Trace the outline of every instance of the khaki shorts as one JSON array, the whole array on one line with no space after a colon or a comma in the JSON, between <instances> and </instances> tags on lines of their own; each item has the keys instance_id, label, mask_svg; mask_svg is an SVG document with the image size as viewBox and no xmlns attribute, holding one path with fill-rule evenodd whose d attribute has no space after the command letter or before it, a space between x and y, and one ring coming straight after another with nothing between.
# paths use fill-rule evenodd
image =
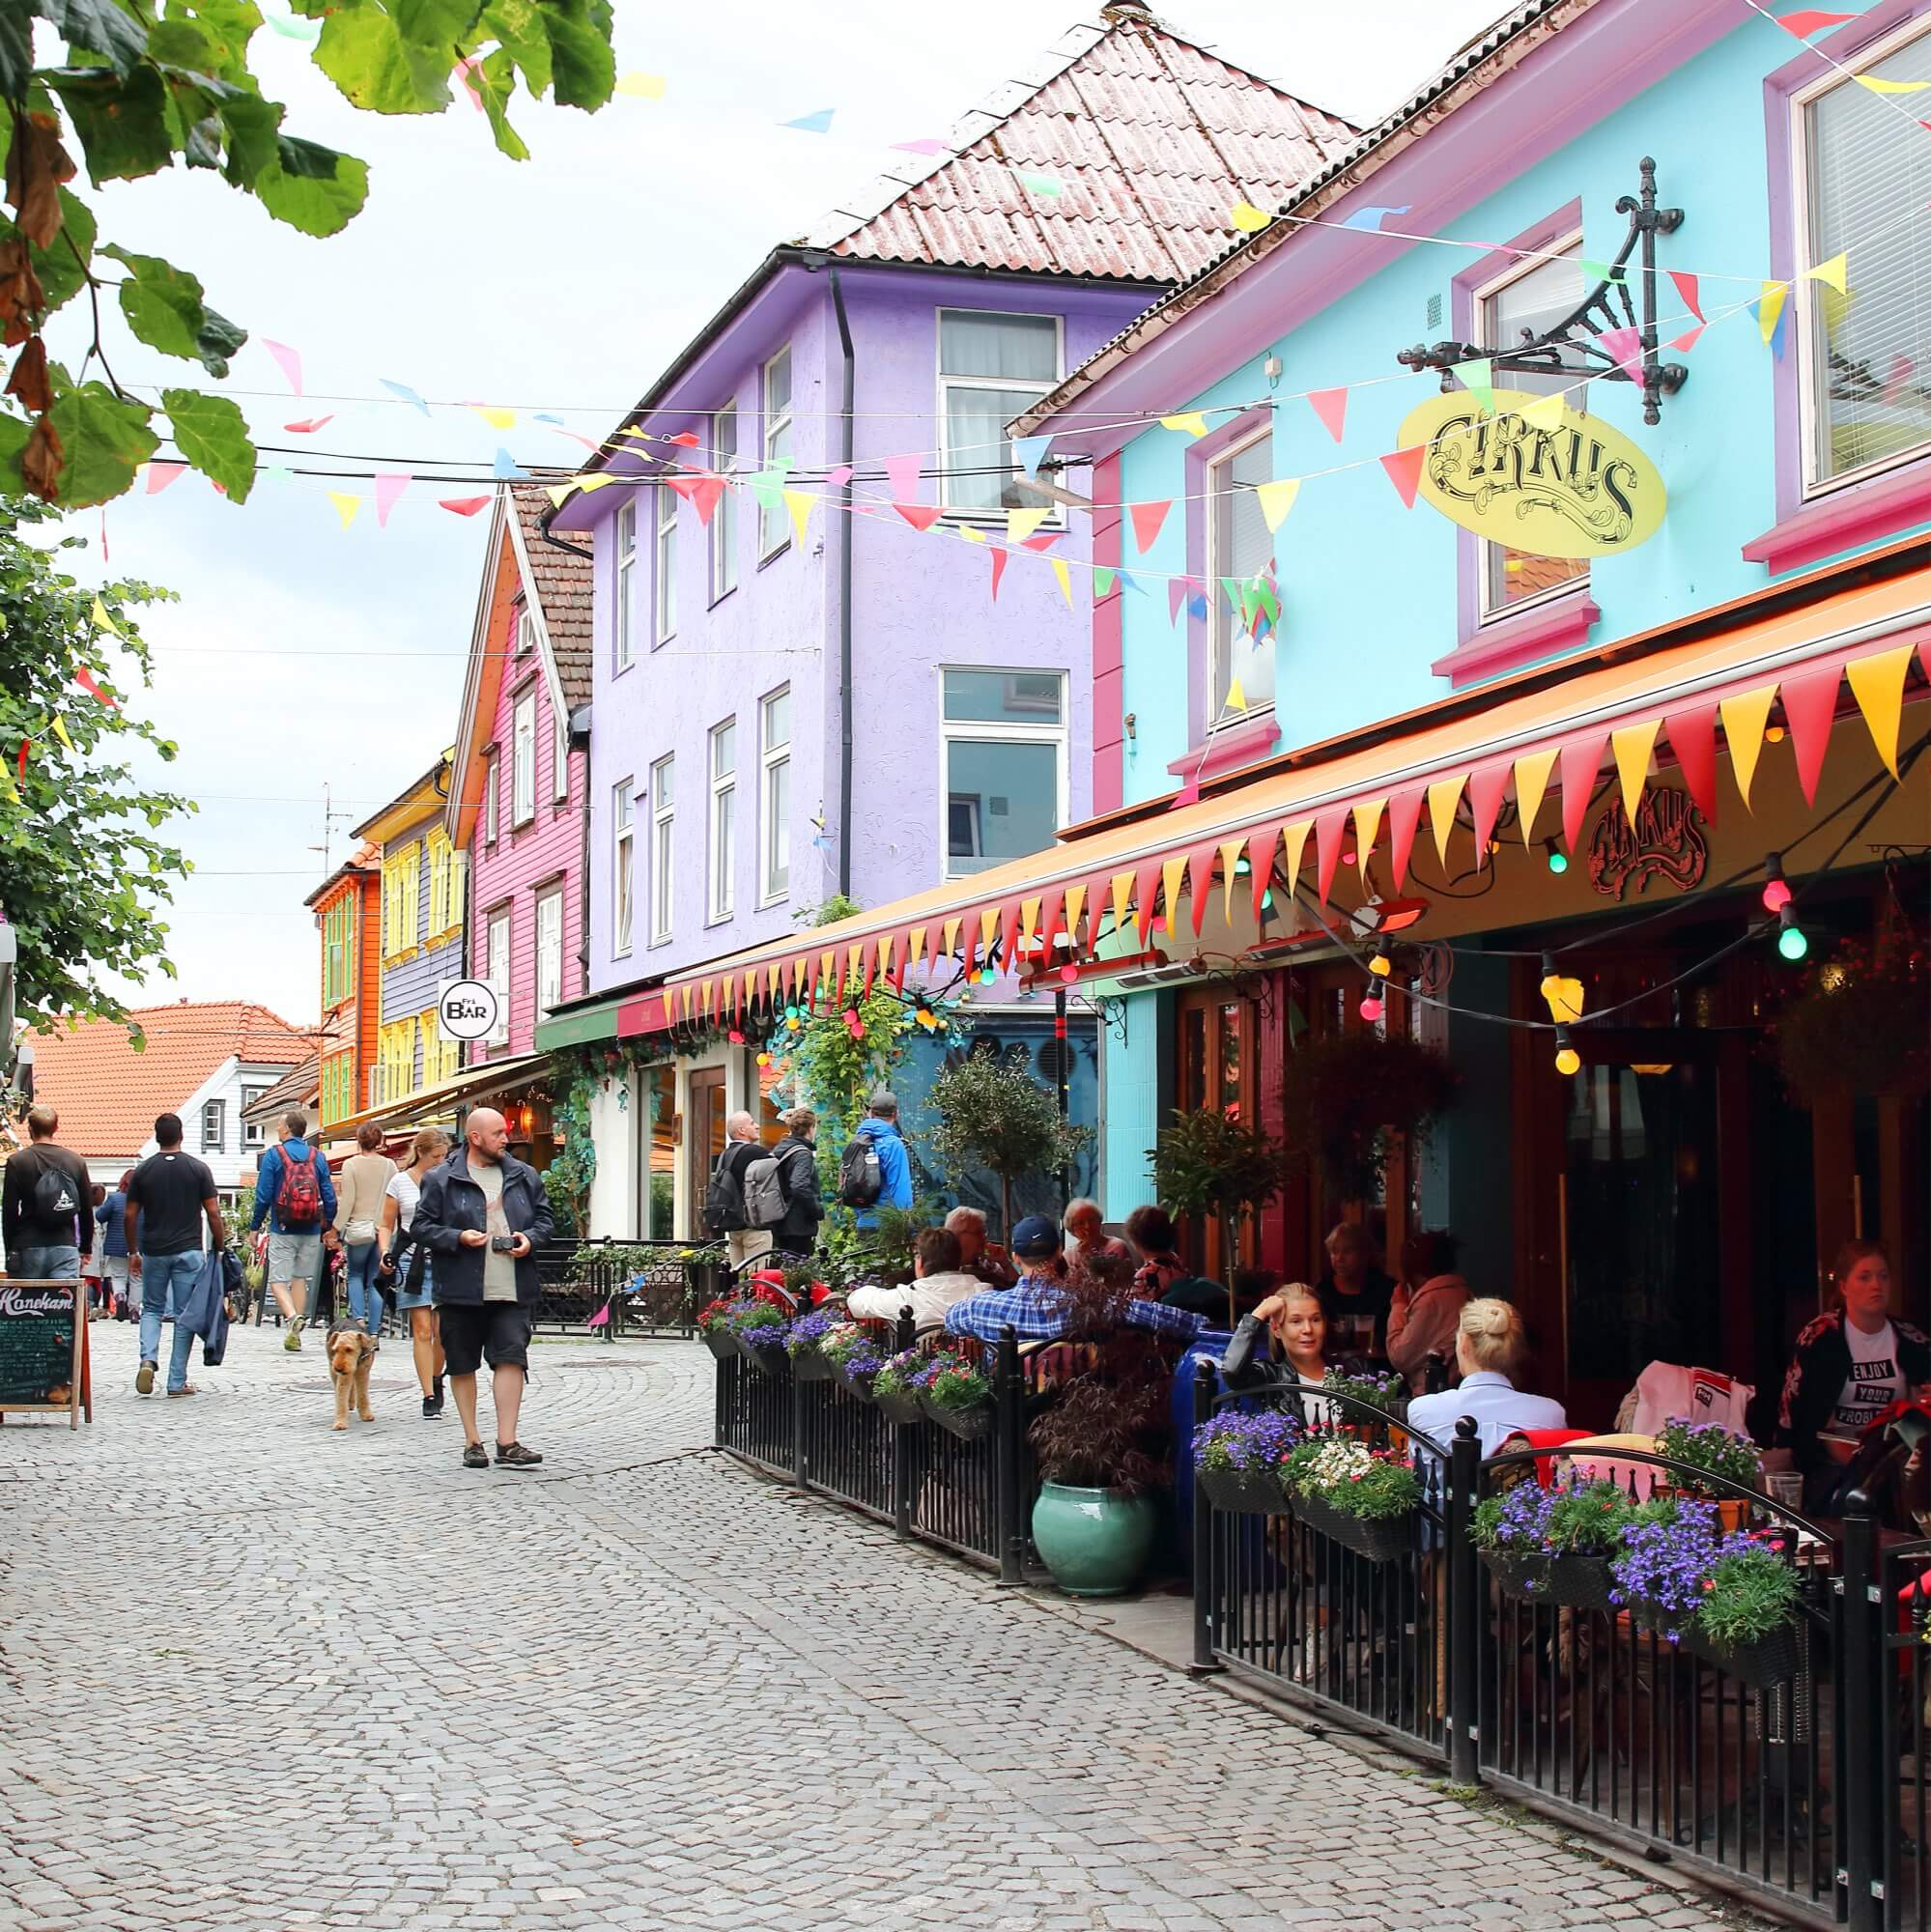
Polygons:
<instances>
[{"instance_id":1,"label":"khaki shorts","mask_svg":"<svg viewBox=\"0 0 1931 1932\"><path fill-rule=\"evenodd\" d=\"M320 1233L270 1233L266 1275L270 1284L308 1283L313 1277L320 1258L322 1238Z\"/></svg>"}]
</instances>

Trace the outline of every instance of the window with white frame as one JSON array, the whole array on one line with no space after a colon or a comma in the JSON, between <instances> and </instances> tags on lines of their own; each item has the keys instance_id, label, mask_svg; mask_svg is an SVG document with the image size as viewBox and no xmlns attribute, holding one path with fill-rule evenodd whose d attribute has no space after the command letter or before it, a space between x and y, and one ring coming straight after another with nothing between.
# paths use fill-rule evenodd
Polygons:
<instances>
[{"instance_id":1,"label":"window with white frame","mask_svg":"<svg viewBox=\"0 0 1931 1932\"><path fill-rule=\"evenodd\" d=\"M790 746L789 720L790 695L787 685L762 697L759 708L760 795L759 852L760 903L771 903L787 897L789 889L789 781Z\"/></svg>"},{"instance_id":2,"label":"window with white frame","mask_svg":"<svg viewBox=\"0 0 1931 1932\"><path fill-rule=\"evenodd\" d=\"M737 587L736 489L725 487L714 507L709 531L711 579L710 595L714 603ZM712 468L719 476L733 477L737 468L739 424L735 405L719 410L713 417Z\"/></svg>"},{"instance_id":3,"label":"window with white frame","mask_svg":"<svg viewBox=\"0 0 1931 1932\"><path fill-rule=\"evenodd\" d=\"M496 994L497 1009L497 1022L485 1038L484 1045L495 1046L505 1044L509 1040L511 972L511 911L506 908L490 918L487 929L487 980Z\"/></svg>"},{"instance_id":4,"label":"window with white frame","mask_svg":"<svg viewBox=\"0 0 1931 1932\"><path fill-rule=\"evenodd\" d=\"M567 798L569 786L569 715L566 708L553 697L554 735L553 755L553 801L561 805Z\"/></svg>"},{"instance_id":5,"label":"window with white frame","mask_svg":"<svg viewBox=\"0 0 1931 1932\"><path fill-rule=\"evenodd\" d=\"M1044 506L1050 500L1025 488L1004 427L1055 385L1061 376L1061 322L1059 317L944 309L938 310L941 460L940 501L951 511L991 516L1010 507Z\"/></svg>"},{"instance_id":6,"label":"window with white frame","mask_svg":"<svg viewBox=\"0 0 1931 1932\"><path fill-rule=\"evenodd\" d=\"M615 571L614 583L613 669L620 672L632 665L634 650L632 630L637 542L637 514L635 497L628 495L617 510L614 522Z\"/></svg>"},{"instance_id":7,"label":"window with white frame","mask_svg":"<svg viewBox=\"0 0 1931 1932\"><path fill-rule=\"evenodd\" d=\"M1050 846L1066 814L1067 747L1064 677L1057 671L960 668L943 670L942 734L945 873L951 878Z\"/></svg>"},{"instance_id":8,"label":"window with white frame","mask_svg":"<svg viewBox=\"0 0 1931 1932\"><path fill-rule=\"evenodd\" d=\"M537 629L535 614L526 602L518 606L515 633L515 651L520 657L535 648Z\"/></svg>"},{"instance_id":9,"label":"window with white frame","mask_svg":"<svg viewBox=\"0 0 1931 1932\"><path fill-rule=\"evenodd\" d=\"M1801 284L1799 317L1806 491L1833 488L1931 450L1931 151L1925 140L1904 138L1893 94L1931 83L1931 34L1920 20L1873 46L1849 76L1834 68L1796 98L1800 267L1823 264L1849 252L1845 292L1818 279Z\"/></svg>"},{"instance_id":10,"label":"window with white frame","mask_svg":"<svg viewBox=\"0 0 1931 1932\"><path fill-rule=\"evenodd\" d=\"M650 767L650 797L652 831L650 892L652 943L662 943L671 936L673 890L674 795L674 757L667 757Z\"/></svg>"},{"instance_id":11,"label":"window with white frame","mask_svg":"<svg viewBox=\"0 0 1931 1932\"><path fill-rule=\"evenodd\" d=\"M1206 466L1207 531L1208 726L1231 717L1271 708L1275 694L1275 633L1271 622L1244 588L1270 574L1274 543L1262 509L1257 487L1273 479L1271 432L1264 429L1214 458ZM1237 605L1227 597L1223 580L1231 580L1240 592Z\"/></svg>"},{"instance_id":12,"label":"window with white frame","mask_svg":"<svg viewBox=\"0 0 1931 1932\"><path fill-rule=\"evenodd\" d=\"M202 1112L202 1152L218 1154L224 1151L226 1102L218 1098L205 1102Z\"/></svg>"},{"instance_id":13,"label":"window with white frame","mask_svg":"<svg viewBox=\"0 0 1931 1932\"><path fill-rule=\"evenodd\" d=\"M763 365L761 376L762 419L761 430L762 468L767 471L786 469L792 456L793 435L791 353L788 346ZM777 553L789 541L789 517L779 494L774 492L769 502L760 501L758 512L758 549L760 560Z\"/></svg>"},{"instance_id":14,"label":"window with white frame","mask_svg":"<svg viewBox=\"0 0 1931 1932\"><path fill-rule=\"evenodd\" d=\"M1586 292L1580 255L1581 238L1574 235L1538 256L1531 256L1476 294L1474 319L1478 339L1496 346L1514 343L1550 327L1574 313ZM1484 620L1502 616L1559 595L1587 582L1587 559L1553 558L1517 550L1503 543L1480 539L1479 610ZM1509 372L1506 384L1511 389L1533 394L1564 393L1566 407L1580 413L1587 406L1587 390L1571 376Z\"/></svg>"},{"instance_id":15,"label":"window with white frame","mask_svg":"<svg viewBox=\"0 0 1931 1932\"><path fill-rule=\"evenodd\" d=\"M633 941L635 866L633 814L634 801L634 781L626 779L612 788L612 909L613 953L620 955L630 952Z\"/></svg>"},{"instance_id":16,"label":"window with white frame","mask_svg":"<svg viewBox=\"0 0 1931 1932\"><path fill-rule=\"evenodd\" d=\"M246 1119L247 1111L270 1090L266 1086L243 1086L240 1098L240 1109L242 1117L241 1143L243 1151L263 1149L267 1144L266 1122Z\"/></svg>"},{"instance_id":17,"label":"window with white frame","mask_svg":"<svg viewBox=\"0 0 1931 1932\"><path fill-rule=\"evenodd\" d=\"M526 824L534 816L536 726L536 695L533 685L516 699L513 712L512 755L512 827Z\"/></svg>"},{"instance_id":18,"label":"window with white frame","mask_svg":"<svg viewBox=\"0 0 1931 1932\"><path fill-rule=\"evenodd\" d=\"M560 886L543 892L535 901L536 980L538 1017L546 1016L561 1003L563 956L563 895Z\"/></svg>"},{"instance_id":19,"label":"window with white frame","mask_svg":"<svg viewBox=\"0 0 1931 1932\"><path fill-rule=\"evenodd\" d=\"M499 755L493 750L486 754L484 761L484 789L483 810L484 838L486 845L495 845L499 835Z\"/></svg>"},{"instance_id":20,"label":"window with white frame","mask_svg":"<svg viewBox=\"0 0 1931 1932\"><path fill-rule=\"evenodd\" d=\"M713 923L729 918L734 908L736 759L735 754L735 719L715 725L709 735L709 919Z\"/></svg>"},{"instance_id":21,"label":"window with white frame","mask_svg":"<svg viewBox=\"0 0 1931 1932\"><path fill-rule=\"evenodd\" d=\"M674 492L660 483L655 490L654 601L654 642L661 643L672 636L676 627L676 540L678 497Z\"/></svg>"}]
</instances>

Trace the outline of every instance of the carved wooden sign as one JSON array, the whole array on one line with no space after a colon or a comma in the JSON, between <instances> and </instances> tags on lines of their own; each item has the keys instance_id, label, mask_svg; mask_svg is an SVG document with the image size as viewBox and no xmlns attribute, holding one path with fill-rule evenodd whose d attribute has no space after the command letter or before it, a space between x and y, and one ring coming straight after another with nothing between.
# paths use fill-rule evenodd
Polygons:
<instances>
[{"instance_id":1,"label":"carved wooden sign","mask_svg":"<svg viewBox=\"0 0 1931 1932\"><path fill-rule=\"evenodd\" d=\"M1618 801L1600 817L1588 845L1588 872L1593 887L1599 894L1621 900L1633 885L1641 894L1651 880L1658 877L1685 893L1701 883L1708 864L1708 843L1701 815L1686 791L1651 786L1646 789L1632 820Z\"/></svg>"}]
</instances>

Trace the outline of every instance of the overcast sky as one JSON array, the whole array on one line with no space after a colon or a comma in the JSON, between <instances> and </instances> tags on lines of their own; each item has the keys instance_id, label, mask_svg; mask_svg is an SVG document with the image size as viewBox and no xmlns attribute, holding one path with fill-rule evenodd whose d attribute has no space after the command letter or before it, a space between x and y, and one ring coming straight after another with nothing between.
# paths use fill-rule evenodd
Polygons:
<instances>
[{"instance_id":1,"label":"overcast sky","mask_svg":"<svg viewBox=\"0 0 1931 1932\"><path fill-rule=\"evenodd\" d=\"M968 8L845 0L831 8L727 0L674 11L616 0L618 70L663 76L662 100L618 98L595 117L520 102L513 118L534 156L517 165L495 153L482 116L461 101L440 118L387 119L351 111L297 44L265 29L252 43L266 91L289 103L288 130L362 155L372 169L369 207L340 237L317 242L279 225L210 175L178 173L101 191L102 236L199 273L212 303L252 332L225 388L246 410L260 443L300 446L304 456L263 461L471 459L484 476L498 443L527 462L563 462L577 447L530 413L551 411L592 437L608 427L776 242L797 233L891 161L891 143L937 135L1083 15L1034 0L977 0ZM451 516L418 484L379 529L369 501L344 534L323 480L261 481L246 507L228 505L191 472L158 497L133 496L107 508L108 572L167 584L181 599L149 614L158 669L145 708L182 747L169 781L202 806L177 832L197 868L167 915L179 983L153 977L133 1000L256 998L298 1023L318 1011L317 940L301 899L323 877L324 785L343 817L326 835L333 863L349 850L348 830L417 776L452 739L488 520ZM1225 57L1358 122L1381 115L1495 15L1500 0L1374 0L1368 5L1191 0L1162 19ZM422 414L381 389L385 377L440 403L485 402L524 412L506 433L461 408ZM183 368L129 346L123 331L114 365L123 383L182 382ZM301 353L305 394L294 398L263 337ZM828 107L837 111L827 137L778 125ZM96 544L81 571L99 574L98 513L74 521ZM310 437L283 425L329 413L334 420Z\"/></svg>"}]
</instances>

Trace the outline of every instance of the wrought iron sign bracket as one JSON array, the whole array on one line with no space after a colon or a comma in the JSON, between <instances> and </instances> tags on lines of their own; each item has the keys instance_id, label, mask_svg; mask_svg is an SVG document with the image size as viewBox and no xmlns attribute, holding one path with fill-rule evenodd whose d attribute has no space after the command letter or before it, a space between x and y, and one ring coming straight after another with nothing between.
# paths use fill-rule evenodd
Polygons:
<instances>
[{"instance_id":1,"label":"wrought iron sign bracket","mask_svg":"<svg viewBox=\"0 0 1931 1932\"><path fill-rule=\"evenodd\" d=\"M1683 209L1657 207L1654 158L1644 156L1639 164L1639 192L1618 198L1615 211L1629 215L1631 228L1606 274L1569 316L1542 332L1524 329L1516 344L1487 347L1448 340L1399 352L1396 360L1410 369L1440 369L1444 392L1452 388L1454 365L1487 358L1494 371L1580 380L1640 382L1645 424L1660 423L1661 395L1675 393L1689 378L1686 365L1658 357L1656 238L1675 231L1686 219ZM1639 344L1637 374L1599 340L1605 329L1635 328Z\"/></svg>"}]
</instances>

